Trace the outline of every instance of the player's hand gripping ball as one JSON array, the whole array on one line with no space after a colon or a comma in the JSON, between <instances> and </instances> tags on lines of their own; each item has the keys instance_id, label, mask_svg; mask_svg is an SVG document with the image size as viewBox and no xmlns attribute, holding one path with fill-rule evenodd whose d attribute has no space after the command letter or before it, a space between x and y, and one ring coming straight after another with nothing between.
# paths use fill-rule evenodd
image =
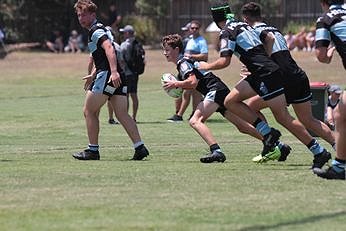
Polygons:
<instances>
[{"instance_id":1,"label":"player's hand gripping ball","mask_svg":"<svg viewBox=\"0 0 346 231\"><path fill-rule=\"evenodd\" d=\"M183 89L181 88L173 88L171 89L167 89L169 90L164 89L165 92L170 96L174 98L178 98L181 97L182 93L183 93ZM169 73L164 73L161 78L161 80L162 86L163 86L165 82L170 81L177 81L176 77L173 74Z\"/></svg>"}]
</instances>

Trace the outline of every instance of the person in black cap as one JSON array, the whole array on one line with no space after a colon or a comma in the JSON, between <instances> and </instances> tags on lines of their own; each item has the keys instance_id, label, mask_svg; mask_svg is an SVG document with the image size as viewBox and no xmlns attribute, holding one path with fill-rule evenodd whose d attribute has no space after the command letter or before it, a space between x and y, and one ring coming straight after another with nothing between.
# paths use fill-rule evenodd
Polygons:
<instances>
[{"instance_id":1,"label":"person in black cap","mask_svg":"<svg viewBox=\"0 0 346 231\"><path fill-rule=\"evenodd\" d=\"M209 70L215 70L227 67L230 63L232 55L235 54L246 67L251 74L238 82L225 99L225 105L228 110L244 119L251 124L261 133L264 138L263 142L265 146L261 156L258 156L258 162L263 162L263 159L270 158L278 159L280 155L275 155L273 152L281 134L278 130L272 128L263 120L247 105L243 101L256 95L261 96L267 103L277 121L295 135L301 142L305 144L314 155L313 168L317 167L321 168L331 158L331 154L310 135L303 125L289 114L286 104L286 99L284 93L283 78L283 74L278 65L269 58L260 39L256 34L251 26L244 22L236 21L227 3L215 4L211 9L212 15L215 22L221 30L220 35L220 58L211 63L200 62L200 69ZM256 162L257 158L252 160Z\"/></svg>"},{"instance_id":2,"label":"person in black cap","mask_svg":"<svg viewBox=\"0 0 346 231\"><path fill-rule=\"evenodd\" d=\"M132 25L127 25L123 28L118 29L122 34L123 32L124 41L120 44L121 50L124 56L124 59L127 64L125 70L125 74L127 79L128 87L128 91L127 95L128 99L128 109L129 107L129 102L130 102L129 98L131 98L132 104L132 117L136 122L139 103L139 101L137 93L138 89L138 84L139 76L136 72L136 70L130 68L130 64L134 57L133 56L134 43L136 39L135 38L135 33L134 29Z\"/></svg>"}]
</instances>

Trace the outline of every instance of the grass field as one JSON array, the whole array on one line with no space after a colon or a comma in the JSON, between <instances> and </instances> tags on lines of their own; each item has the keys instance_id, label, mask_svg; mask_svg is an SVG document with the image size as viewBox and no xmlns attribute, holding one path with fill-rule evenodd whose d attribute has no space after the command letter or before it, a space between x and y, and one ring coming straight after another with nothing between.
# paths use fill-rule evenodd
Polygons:
<instances>
[{"instance_id":1,"label":"grass field","mask_svg":"<svg viewBox=\"0 0 346 231\"><path fill-rule=\"evenodd\" d=\"M173 65L166 62L160 51L147 51L148 65L145 74L141 77L139 85L140 108L138 118L140 132L151 153L147 160L138 162L128 161L133 155L132 145L121 126L108 126L106 108L102 109L100 142L101 148L101 161L82 162L74 160L70 155L86 147L87 139L82 109L84 98L82 76L86 73L87 54L13 53L0 62L0 169L0 230L119 230L123 231L146 230L193 230L200 231L235 230L242 231L275 230L341 230L345 228L346 212L346 183L322 180L313 175L309 169L312 159L310 152L298 140L277 124L273 122L283 133L283 140L294 148L286 163L271 162L261 165L253 164L250 159L261 151L260 142L238 132L233 125L227 123L218 115L212 115L208 123L228 158L224 164L200 164L199 157L207 152L208 147L186 122L179 124L168 123L164 120L174 113L173 99L164 94L160 84L160 75L164 72L175 72ZM319 64L311 53L293 53L297 61L306 71L312 81L324 81L345 85L345 72L337 55L330 65ZM235 58L226 70L215 72L231 86L239 80L239 63ZM217 53L211 51L210 60L216 59ZM269 121L273 121L272 115L265 111ZM330 151L330 145L320 140Z\"/></svg>"}]
</instances>

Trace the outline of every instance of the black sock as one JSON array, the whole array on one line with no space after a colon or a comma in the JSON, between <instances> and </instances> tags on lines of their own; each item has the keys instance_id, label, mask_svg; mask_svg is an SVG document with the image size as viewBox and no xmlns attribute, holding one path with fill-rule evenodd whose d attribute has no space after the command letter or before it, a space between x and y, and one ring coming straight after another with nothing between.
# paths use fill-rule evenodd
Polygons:
<instances>
[{"instance_id":1,"label":"black sock","mask_svg":"<svg viewBox=\"0 0 346 231\"><path fill-rule=\"evenodd\" d=\"M144 144L141 144L141 145L135 148L135 150L139 150L139 149L143 148Z\"/></svg>"},{"instance_id":2,"label":"black sock","mask_svg":"<svg viewBox=\"0 0 346 231\"><path fill-rule=\"evenodd\" d=\"M256 120L252 125L256 128L257 125L261 122L263 121L259 118L256 119Z\"/></svg>"},{"instance_id":3,"label":"black sock","mask_svg":"<svg viewBox=\"0 0 346 231\"><path fill-rule=\"evenodd\" d=\"M210 151L212 152L219 149L220 151L220 148L218 144L216 142L214 145L213 143L210 147Z\"/></svg>"}]
</instances>

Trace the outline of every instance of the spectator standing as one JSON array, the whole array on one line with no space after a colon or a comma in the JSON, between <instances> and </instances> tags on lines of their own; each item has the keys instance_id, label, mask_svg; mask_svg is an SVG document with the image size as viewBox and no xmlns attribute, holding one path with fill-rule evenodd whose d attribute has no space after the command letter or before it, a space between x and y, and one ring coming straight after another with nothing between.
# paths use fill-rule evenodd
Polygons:
<instances>
[{"instance_id":1,"label":"spectator standing","mask_svg":"<svg viewBox=\"0 0 346 231\"><path fill-rule=\"evenodd\" d=\"M184 53L187 43L190 39L190 31L189 29L191 24L190 22L185 25L186 26L181 27L182 34L181 38L182 36L183 49L183 53ZM175 114L177 114L178 113L182 103L182 96L176 99L175 100Z\"/></svg>"},{"instance_id":2,"label":"spectator standing","mask_svg":"<svg viewBox=\"0 0 346 231\"><path fill-rule=\"evenodd\" d=\"M337 85L331 85L328 89L329 97L328 95L328 100L326 118L326 122L329 127L333 130L335 130L335 121L334 110L340 101L340 96L342 92L342 89Z\"/></svg>"},{"instance_id":3,"label":"spectator standing","mask_svg":"<svg viewBox=\"0 0 346 231\"><path fill-rule=\"evenodd\" d=\"M107 12L102 14L102 16L104 19L105 24L110 27L111 27L114 34L114 37L115 41L120 43L119 29L122 18L120 14L118 12L117 7L115 3L113 3L109 5L109 8Z\"/></svg>"},{"instance_id":4,"label":"spectator standing","mask_svg":"<svg viewBox=\"0 0 346 231\"><path fill-rule=\"evenodd\" d=\"M136 70L131 69L131 64L134 57L133 56L133 50L135 41L136 41L134 28L130 25L126 25L125 27L120 29L119 31L123 34L124 40L121 44L120 47L124 57L124 59L127 64L125 68L125 74L127 79L128 89L128 95L127 93L128 101L128 110L129 108L129 98L131 98L132 104L132 118L133 118L135 122L137 118L137 113L139 105L139 101L137 93L139 76L136 71Z\"/></svg>"},{"instance_id":5,"label":"spectator standing","mask_svg":"<svg viewBox=\"0 0 346 231\"><path fill-rule=\"evenodd\" d=\"M199 21L193 20L190 24L189 31L190 29L190 38L187 43L184 52L185 57L194 61L208 61L208 47L206 39L199 33L201 25ZM185 89L182 96L182 102L179 111L174 115L167 120L173 122L178 122L183 121L183 116L190 102L190 98L192 97L192 112L190 118L193 114L197 106L202 100L202 95L197 90L193 89L189 90Z\"/></svg>"},{"instance_id":6,"label":"spectator standing","mask_svg":"<svg viewBox=\"0 0 346 231\"><path fill-rule=\"evenodd\" d=\"M112 28L114 32L118 31L120 23L122 18L121 15L118 14L117 8L115 4L111 4L109 8L108 17L108 25Z\"/></svg>"},{"instance_id":7,"label":"spectator standing","mask_svg":"<svg viewBox=\"0 0 346 231\"><path fill-rule=\"evenodd\" d=\"M184 52L186 47L186 46L189 40L190 40L190 34L191 36L190 28L191 24L190 22L185 25L186 26L181 27L182 34L183 50Z\"/></svg>"}]
</instances>

